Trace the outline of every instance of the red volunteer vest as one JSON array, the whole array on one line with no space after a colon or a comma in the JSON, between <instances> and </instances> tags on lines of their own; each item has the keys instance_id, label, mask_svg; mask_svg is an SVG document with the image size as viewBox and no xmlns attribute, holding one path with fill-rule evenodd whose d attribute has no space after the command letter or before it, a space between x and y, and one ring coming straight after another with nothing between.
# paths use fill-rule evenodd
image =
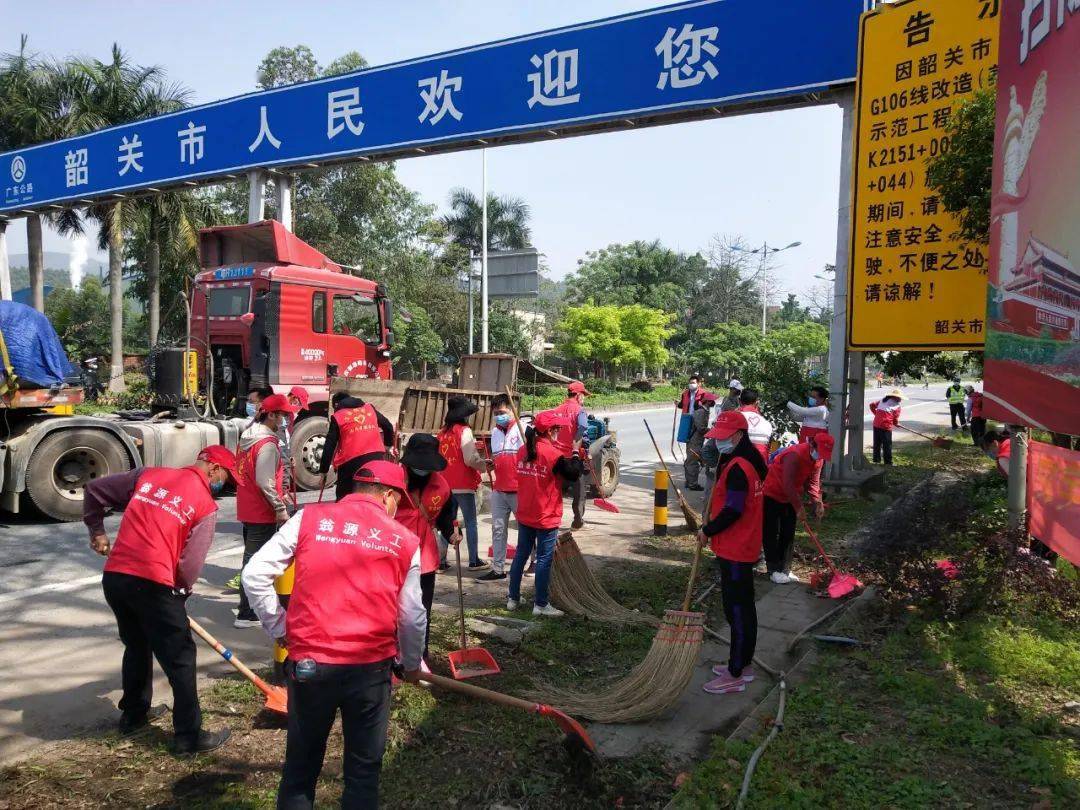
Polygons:
<instances>
[{"instance_id":1,"label":"red volunteer vest","mask_svg":"<svg viewBox=\"0 0 1080 810\"><path fill-rule=\"evenodd\" d=\"M236 454L237 463L236 486L236 509L237 519L244 523L263 524L276 523L276 517L273 509L259 487L255 476L257 456L262 447L269 443L277 445L277 437L266 437L244 451L238 450ZM279 496L283 495L283 463L279 452L277 456L277 462L275 474L275 488Z\"/></svg>"},{"instance_id":2,"label":"red volunteer vest","mask_svg":"<svg viewBox=\"0 0 1080 810\"><path fill-rule=\"evenodd\" d=\"M899 423L901 408L891 411L878 410L879 402L874 402L869 406L874 415L873 422L873 427L891 431Z\"/></svg>"},{"instance_id":3,"label":"red volunteer vest","mask_svg":"<svg viewBox=\"0 0 1080 810\"><path fill-rule=\"evenodd\" d=\"M1010 464L1011 452L1011 439L1005 439L999 443L999 452L997 458L997 468L1000 473L1008 478Z\"/></svg>"},{"instance_id":4,"label":"red volunteer vest","mask_svg":"<svg viewBox=\"0 0 1080 810\"><path fill-rule=\"evenodd\" d=\"M294 559L295 581L288 608L286 623L290 659L310 658L325 664L363 664L385 660L398 654L397 627L399 596L420 541L417 536L386 514L380 501L365 494L352 494L335 504L310 504L303 510Z\"/></svg>"},{"instance_id":5,"label":"red volunteer vest","mask_svg":"<svg viewBox=\"0 0 1080 810\"><path fill-rule=\"evenodd\" d=\"M494 463L494 486L495 490L506 493L514 493L518 491L517 464L517 450L507 450L511 443L511 438L520 439L517 426L512 423L505 431L501 428L495 427L492 432L491 446ZM496 442L499 438L502 442L496 448Z\"/></svg>"},{"instance_id":6,"label":"red volunteer vest","mask_svg":"<svg viewBox=\"0 0 1080 810\"><path fill-rule=\"evenodd\" d=\"M562 487L563 479L553 472L554 465L563 454L547 437L538 437L536 443L537 459L533 462L527 461L527 450L524 446L517 453L518 500L516 515L518 522L532 528L547 529L559 527L563 512Z\"/></svg>"},{"instance_id":7,"label":"red volunteer vest","mask_svg":"<svg viewBox=\"0 0 1080 810\"><path fill-rule=\"evenodd\" d=\"M369 403L362 406L335 411L333 418L337 424L339 432L338 441L332 463L335 470L353 458L373 453L385 453L382 434L374 408Z\"/></svg>"},{"instance_id":8,"label":"red volunteer vest","mask_svg":"<svg viewBox=\"0 0 1080 810\"><path fill-rule=\"evenodd\" d=\"M798 465L796 477L796 488L801 493L814 469L816 463L810 456L811 448L808 443L804 442L791 446L780 452L769 467L768 473L764 483L763 494L777 502L784 503L789 502L783 484L783 472L785 465L792 464Z\"/></svg>"},{"instance_id":9,"label":"red volunteer vest","mask_svg":"<svg viewBox=\"0 0 1080 810\"><path fill-rule=\"evenodd\" d=\"M114 544L104 567L105 571L133 575L174 588L177 565L192 528L200 521L217 510L206 476L197 467L177 468L147 468L140 474L131 500L125 509Z\"/></svg>"},{"instance_id":10,"label":"red volunteer vest","mask_svg":"<svg viewBox=\"0 0 1080 810\"><path fill-rule=\"evenodd\" d=\"M584 407L574 398L569 396L556 410L570 420L570 426L562 428L556 445L564 457L571 457L573 453L573 443L577 433L578 418Z\"/></svg>"},{"instance_id":11,"label":"red volunteer vest","mask_svg":"<svg viewBox=\"0 0 1080 810\"><path fill-rule=\"evenodd\" d=\"M437 437L439 441L440 453L447 462L447 467L442 474L453 490L475 491L481 482L481 477L478 471L466 465L463 458L461 436L466 426L459 424L455 424L439 433Z\"/></svg>"},{"instance_id":12,"label":"red volunteer vest","mask_svg":"<svg viewBox=\"0 0 1080 810\"><path fill-rule=\"evenodd\" d=\"M736 457L725 466L716 481L716 489L712 497L712 506L709 520L715 519L722 510L726 499L727 474L733 464L738 465L748 479L749 487L743 513L736 522L721 533L711 538L711 549L717 557L736 562L758 562L762 548L763 522L763 482L754 466L745 459Z\"/></svg>"},{"instance_id":13,"label":"red volunteer vest","mask_svg":"<svg viewBox=\"0 0 1080 810\"><path fill-rule=\"evenodd\" d=\"M421 573L426 574L437 570L440 556L437 539L433 527L435 521L451 496L451 490L443 475L438 472L431 472L422 495L422 502L429 519L424 519L422 512L417 507L408 505L403 499L400 503L394 519L420 538L421 566ZM416 494L409 493L414 499Z\"/></svg>"},{"instance_id":14,"label":"red volunteer vest","mask_svg":"<svg viewBox=\"0 0 1080 810\"><path fill-rule=\"evenodd\" d=\"M983 414L983 395L980 393L975 393L971 395L972 404L971 417L974 418L982 418Z\"/></svg>"}]
</instances>

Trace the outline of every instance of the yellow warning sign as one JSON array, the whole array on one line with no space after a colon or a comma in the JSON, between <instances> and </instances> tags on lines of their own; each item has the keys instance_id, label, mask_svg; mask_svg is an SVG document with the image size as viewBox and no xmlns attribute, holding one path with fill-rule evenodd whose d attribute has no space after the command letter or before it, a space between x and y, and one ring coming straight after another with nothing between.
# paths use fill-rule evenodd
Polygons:
<instances>
[{"instance_id":1,"label":"yellow warning sign","mask_svg":"<svg viewBox=\"0 0 1080 810\"><path fill-rule=\"evenodd\" d=\"M852 232L849 271L848 323L849 347L856 350L981 348L984 343L988 252L987 245L956 241L956 218L943 210L937 193L926 185L926 162L949 149L948 123L956 107L979 89L994 85L997 69L999 0L906 0L863 15L861 19L853 185Z\"/></svg>"}]
</instances>

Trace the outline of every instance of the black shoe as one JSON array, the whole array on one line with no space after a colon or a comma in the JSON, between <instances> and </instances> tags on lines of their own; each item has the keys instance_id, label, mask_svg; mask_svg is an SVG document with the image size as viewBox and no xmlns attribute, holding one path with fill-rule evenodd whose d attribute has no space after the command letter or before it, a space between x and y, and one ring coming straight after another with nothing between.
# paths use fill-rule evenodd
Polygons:
<instances>
[{"instance_id":1,"label":"black shoe","mask_svg":"<svg viewBox=\"0 0 1080 810\"><path fill-rule=\"evenodd\" d=\"M686 485L686 489L689 491L704 491L704 487L700 485L696 484Z\"/></svg>"},{"instance_id":2,"label":"black shoe","mask_svg":"<svg viewBox=\"0 0 1080 810\"><path fill-rule=\"evenodd\" d=\"M158 705L150 708L147 713L132 715L123 712L118 723L118 731L121 736L128 736L137 732L147 727L151 720L164 716L168 711L167 707L163 705Z\"/></svg>"},{"instance_id":3,"label":"black shoe","mask_svg":"<svg viewBox=\"0 0 1080 810\"><path fill-rule=\"evenodd\" d=\"M485 569L489 565L485 562L480 561L473 563L469 563L468 568L469 571Z\"/></svg>"},{"instance_id":4,"label":"black shoe","mask_svg":"<svg viewBox=\"0 0 1080 810\"><path fill-rule=\"evenodd\" d=\"M438 571L443 572L450 570L450 566L448 562L443 561L439 562Z\"/></svg>"},{"instance_id":5,"label":"black shoe","mask_svg":"<svg viewBox=\"0 0 1080 810\"><path fill-rule=\"evenodd\" d=\"M180 755L203 753L215 750L223 745L231 737L231 731L227 728L216 731L199 730L197 737L177 737L174 744L174 753Z\"/></svg>"},{"instance_id":6,"label":"black shoe","mask_svg":"<svg viewBox=\"0 0 1080 810\"><path fill-rule=\"evenodd\" d=\"M479 577L478 576L478 581L493 581L506 579L508 574L491 571Z\"/></svg>"},{"instance_id":7,"label":"black shoe","mask_svg":"<svg viewBox=\"0 0 1080 810\"><path fill-rule=\"evenodd\" d=\"M571 525L571 529L578 530L584 527L584 521L580 518L575 518Z\"/></svg>"}]
</instances>

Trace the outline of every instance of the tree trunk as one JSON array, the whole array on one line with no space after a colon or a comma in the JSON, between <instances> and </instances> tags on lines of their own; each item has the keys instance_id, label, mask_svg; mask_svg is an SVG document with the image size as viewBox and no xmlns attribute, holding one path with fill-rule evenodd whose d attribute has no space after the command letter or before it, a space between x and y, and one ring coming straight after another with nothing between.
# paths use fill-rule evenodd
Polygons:
<instances>
[{"instance_id":1,"label":"tree trunk","mask_svg":"<svg viewBox=\"0 0 1080 810\"><path fill-rule=\"evenodd\" d=\"M428 361L423 360L421 364L421 374L420 379L422 381L426 380L428 371Z\"/></svg>"},{"instance_id":2,"label":"tree trunk","mask_svg":"<svg viewBox=\"0 0 1080 810\"><path fill-rule=\"evenodd\" d=\"M161 252L159 239L156 233L151 236L148 265L149 299L148 303L149 313L149 345L151 349L155 346L158 340L160 325L160 282Z\"/></svg>"},{"instance_id":3,"label":"tree trunk","mask_svg":"<svg viewBox=\"0 0 1080 810\"><path fill-rule=\"evenodd\" d=\"M123 376L123 295L122 272L123 236L119 227L119 211L114 219L114 227L110 227L108 243L111 332L111 351L109 392L122 392L126 388ZM120 201L115 206L123 205Z\"/></svg>"},{"instance_id":4,"label":"tree trunk","mask_svg":"<svg viewBox=\"0 0 1080 810\"><path fill-rule=\"evenodd\" d=\"M40 312L44 312L44 266L41 218L39 214L29 214L26 219L29 281L31 292L31 305Z\"/></svg>"}]
</instances>

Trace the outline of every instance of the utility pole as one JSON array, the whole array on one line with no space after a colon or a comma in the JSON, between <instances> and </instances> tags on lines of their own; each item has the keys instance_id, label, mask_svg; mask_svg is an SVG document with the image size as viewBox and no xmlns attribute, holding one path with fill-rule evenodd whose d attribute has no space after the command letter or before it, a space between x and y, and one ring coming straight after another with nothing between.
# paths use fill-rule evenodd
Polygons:
<instances>
[{"instance_id":1,"label":"utility pole","mask_svg":"<svg viewBox=\"0 0 1080 810\"><path fill-rule=\"evenodd\" d=\"M767 294L768 290L767 267L768 246L766 241L761 250L761 260L760 271L762 275L762 320L761 325L762 331L762 335L765 336L767 331Z\"/></svg>"},{"instance_id":2,"label":"utility pole","mask_svg":"<svg viewBox=\"0 0 1080 810\"><path fill-rule=\"evenodd\" d=\"M473 258L471 255L467 271L468 275L468 350L469 354L475 353L474 332L474 309L473 298L474 280L472 263Z\"/></svg>"},{"instance_id":3,"label":"utility pole","mask_svg":"<svg viewBox=\"0 0 1080 810\"><path fill-rule=\"evenodd\" d=\"M12 300L12 294L8 256L6 237L6 231L8 224L8 220L4 219L0 219L0 300Z\"/></svg>"},{"instance_id":4,"label":"utility pole","mask_svg":"<svg viewBox=\"0 0 1080 810\"><path fill-rule=\"evenodd\" d=\"M481 274L481 353L489 353L488 268L488 204L486 148L482 148L482 229Z\"/></svg>"}]
</instances>

